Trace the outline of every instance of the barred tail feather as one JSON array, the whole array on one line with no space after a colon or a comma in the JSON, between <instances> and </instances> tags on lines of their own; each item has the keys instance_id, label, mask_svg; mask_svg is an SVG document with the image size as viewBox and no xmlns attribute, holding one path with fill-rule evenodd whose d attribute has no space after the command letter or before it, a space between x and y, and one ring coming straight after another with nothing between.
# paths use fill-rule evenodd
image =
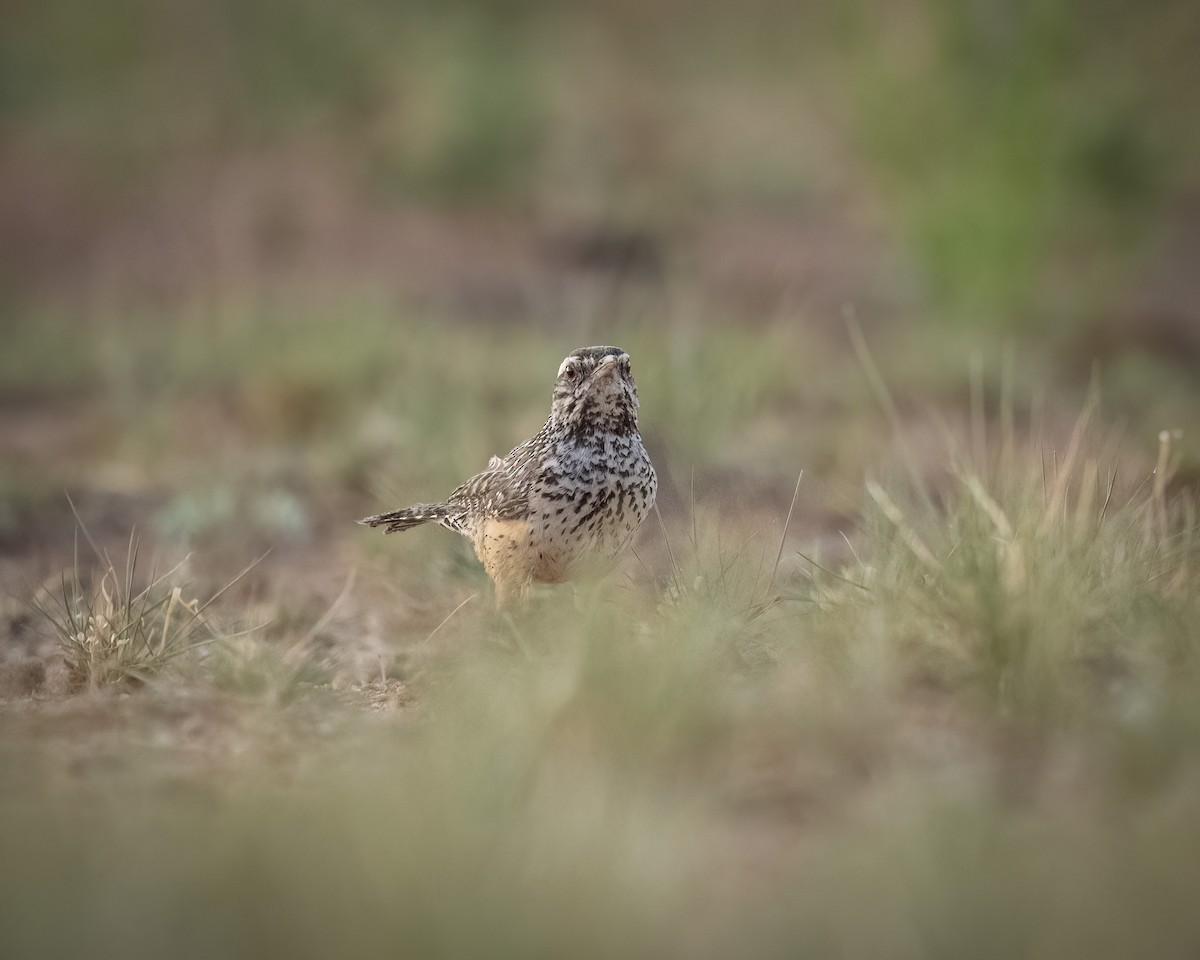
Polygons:
<instances>
[{"instance_id":1,"label":"barred tail feather","mask_svg":"<svg viewBox=\"0 0 1200 960\"><path fill-rule=\"evenodd\" d=\"M364 518L357 522L372 527L384 526L387 534L406 530L428 522L442 522L450 515L445 504L416 504L410 507Z\"/></svg>"}]
</instances>

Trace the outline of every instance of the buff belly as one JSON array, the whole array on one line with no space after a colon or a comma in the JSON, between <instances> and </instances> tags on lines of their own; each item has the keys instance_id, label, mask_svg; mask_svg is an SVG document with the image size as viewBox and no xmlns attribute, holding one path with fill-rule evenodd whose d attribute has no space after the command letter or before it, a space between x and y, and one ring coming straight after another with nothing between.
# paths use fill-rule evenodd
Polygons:
<instances>
[{"instance_id":1,"label":"buff belly","mask_svg":"<svg viewBox=\"0 0 1200 960\"><path fill-rule=\"evenodd\" d=\"M502 594L522 589L531 583L560 583L583 576L601 574L611 567L616 556L629 541L636 527L625 524L602 523L593 531L570 531L563 525L546 523L542 517L514 519L487 518L481 522L471 538L476 554Z\"/></svg>"},{"instance_id":2,"label":"buff belly","mask_svg":"<svg viewBox=\"0 0 1200 960\"><path fill-rule=\"evenodd\" d=\"M481 523L473 539L475 552L491 578L498 584L511 584L518 587L534 582L559 583L569 578L572 566L563 555L563 551L540 536L541 532L530 519L510 519L488 518Z\"/></svg>"}]
</instances>

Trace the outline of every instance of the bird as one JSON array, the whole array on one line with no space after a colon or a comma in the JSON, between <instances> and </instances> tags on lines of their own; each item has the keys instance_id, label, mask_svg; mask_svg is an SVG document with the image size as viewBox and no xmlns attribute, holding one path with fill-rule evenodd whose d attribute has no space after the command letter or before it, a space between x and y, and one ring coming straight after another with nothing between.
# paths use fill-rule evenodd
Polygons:
<instances>
[{"instance_id":1,"label":"bird","mask_svg":"<svg viewBox=\"0 0 1200 960\"><path fill-rule=\"evenodd\" d=\"M628 353L616 346L594 346L576 349L561 362L555 379L549 416L540 431L502 457L492 456L486 468L457 487L444 500L412 506L364 518L357 522L394 534L432 521L468 538L494 585L497 608L508 611L527 596L533 583L561 583L599 574L613 565L656 502L657 476L638 429L639 400Z\"/></svg>"}]
</instances>

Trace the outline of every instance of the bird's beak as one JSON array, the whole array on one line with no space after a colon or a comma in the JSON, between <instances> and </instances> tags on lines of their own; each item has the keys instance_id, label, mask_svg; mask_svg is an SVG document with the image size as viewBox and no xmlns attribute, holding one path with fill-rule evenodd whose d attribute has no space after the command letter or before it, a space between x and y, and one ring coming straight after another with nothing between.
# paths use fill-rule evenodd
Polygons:
<instances>
[{"instance_id":1,"label":"bird's beak","mask_svg":"<svg viewBox=\"0 0 1200 960\"><path fill-rule=\"evenodd\" d=\"M593 376L597 381L607 377L611 377L615 375L619 368L618 362L619 358L615 356L606 356L600 362Z\"/></svg>"}]
</instances>

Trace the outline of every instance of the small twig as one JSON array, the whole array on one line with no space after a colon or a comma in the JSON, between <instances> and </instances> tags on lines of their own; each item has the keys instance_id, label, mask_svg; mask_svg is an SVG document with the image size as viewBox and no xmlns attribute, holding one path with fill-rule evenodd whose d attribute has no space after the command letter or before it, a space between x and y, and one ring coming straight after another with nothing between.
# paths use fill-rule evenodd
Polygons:
<instances>
[{"instance_id":1,"label":"small twig","mask_svg":"<svg viewBox=\"0 0 1200 960\"><path fill-rule=\"evenodd\" d=\"M719 572L719 581L723 586L726 580L726 575L740 557L749 544L760 535L768 524L764 523L742 541L729 557L728 561L724 561L718 540L718 555L721 560L721 566ZM756 590L761 577L762 568L765 564L765 546L760 556L760 561L754 580L754 590Z\"/></svg>"},{"instance_id":2,"label":"small twig","mask_svg":"<svg viewBox=\"0 0 1200 960\"><path fill-rule=\"evenodd\" d=\"M1102 526L1105 520L1108 508L1111 501L1117 476L1117 471L1114 467L1103 504L1097 520L1096 529L1099 530Z\"/></svg>"},{"instance_id":3,"label":"small twig","mask_svg":"<svg viewBox=\"0 0 1200 960\"><path fill-rule=\"evenodd\" d=\"M693 466L691 470L690 479L690 501L692 544L694 550L698 556L698 544L695 491L695 467Z\"/></svg>"},{"instance_id":4,"label":"small twig","mask_svg":"<svg viewBox=\"0 0 1200 960\"><path fill-rule=\"evenodd\" d=\"M1015 535L1010 522L999 505L984 488L976 475L968 474L959 477L977 504L989 518L1002 540L1011 541Z\"/></svg>"},{"instance_id":5,"label":"small twig","mask_svg":"<svg viewBox=\"0 0 1200 960\"><path fill-rule=\"evenodd\" d=\"M695 469L693 465L690 476L690 508L691 530L691 543L698 575L703 577L705 573L701 558L701 553L699 549L697 525L695 488ZM717 548L718 563L720 556L720 532L718 523L717 530L718 543Z\"/></svg>"},{"instance_id":6,"label":"small twig","mask_svg":"<svg viewBox=\"0 0 1200 960\"><path fill-rule=\"evenodd\" d=\"M657 503L655 503L654 509L664 540L668 554L671 564L677 593L681 587L680 574L680 569L675 559L667 531Z\"/></svg>"},{"instance_id":7,"label":"small twig","mask_svg":"<svg viewBox=\"0 0 1200 960\"><path fill-rule=\"evenodd\" d=\"M847 545L860 569L863 565L862 562L856 550L847 535L843 531L839 529L838 532Z\"/></svg>"},{"instance_id":8,"label":"small twig","mask_svg":"<svg viewBox=\"0 0 1200 960\"><path fill-rule=\"evenodd\" d=\"M883 489L874 480L868 480L866 486L869 494L876 502L890 522L894 525L904 541L916 558L932 570L939 570L941 565L908 522L901 511Z\"/></svg>"},{"instance_id":9,"label":"small twig","mask_svg":"<svg viewBox=\"0 0 1200 960\"><path fill-rule=\"evenodd\" d=\"M986 472L987 447L985 402L984 391L984 365L982 353L978 350L972 352L969 362L972 452L975 460L975 470L981 473Z\"/></svg>"},{"instance_id":10,"label":"small twig","mask_svg":"<svg viewBox=\"0 0 1200 960\"><path fill-rule=\"evenodd\" d=\"M803 475L803 469L798 475L793 495L785 521L777 553L765 592L770 596L776 577L778 568L781 561L787 535L797 499Z\"/></svg>"},{"instance_id":11,"label":"small twig","mask_svg":"<svg viewBox=\"0 0 1200 960\"><path fill-rule=\"evenodd\" d=\"M271 550L269 549L241 570L238 574L215 593L204 603L196 607L191 616L181 629L186 630L197 620L201 618L202 613L232 587L241 580L270 554Z\"/></svg>"},{"instance_id":12,"label":"small twig","mask_svg":"<svg viewBox=\"0 0 1200 960\"><path fill-rule=\"evenodd\" d=\"M852 308L848 307L842 312L854 351L870 387L899 441L903 460L914 489L932 510L933 504L927 486L923 481L917 459L910 444L897 406L871 354L860 325Z\"/></svg>"},{"instance_id":13,"label":"small twig","mask_svg":"<svg viewBox=\"0 0 1200 960\"><path fill-rule=\"evenodd\" d=\"M799 551L796 551L797 555L827 575L869 593L871 592L870 588L862 584L848 578L828 569L810 557Z\"/></svg>"},{"instance_id":14,"label":"small twig","mask_svg":"<svg viewBox=\"0 0 1200 960\"><path fill-rule=\"evenodd\" d=\"M476 598L479 594L472 594L455 607L427 636L423 642L427 644L455 615L460 610L468 603L472 600Z\"/></svg>"},{"instance_id":15,"label":"small twig","mask_svg":"<svg viewBox=\"0 0 1200 960\"><path fill-rule=\"evenodd\" d=\"M1154 474L1152 473L1143 478L1143 479L1127 500L1125 506L1128 507L1134 500L1144 487L1153 479Z\"/></svg>"},{"instance_id":16,"label":"small twig","mask_svg":"<svg viewBox=\"0 0 1200 960\"><path fill-rule=\"evenodd\" d=\"M68 502L72 512L77 522L77 534L80 529L99 560L103 562L107 560L107 554L97 544L91 535L68 492L64 490L64 494ZM76 561L76 569L78 569L78 564ZM76 546L76 557L77 555L77 544Z\"/></svg>"},{"instance_id":17,"label":"small twig","mask_svg":"<svg viewBox=\"0 0 1200 960\"><path fill-rule=\"evenodd\" d=\"M303 636L288 649L283 658L285 662L290 662L294 658L298 658L317 636L331 621L338 608L350 593L356 579L357 567L351 567L342 588L338 595L319 619Z\"/></svg>"},{"instance_id":18,"label":"small twig","mask_svg":"<svg viewBox=\"0 0 1200 960\"><path fill-rule=\"evenodd\" d=\"M661 590L659 589L657 581L652 572L637 552L631 545L630 550L647 576L655 591L656 597L656 601L661 598ZM633 584L632 577L629 577L631 584Z\"/></svg>"},{"instance_id":19,"label":"small twig","mask_svg":"<svg viewBox=\"0 0 1200 960\"><path fill-rule=\"evenodd\" d=\"M1153 497L1154 507L1158 528L1159 540L1164 539L1166 535L1166 502L1165 493L1170 471L1171 435L1169 431L1163 429L1159 434L1159 452L1154 474Z\"/></svg>"}]
</instances>

